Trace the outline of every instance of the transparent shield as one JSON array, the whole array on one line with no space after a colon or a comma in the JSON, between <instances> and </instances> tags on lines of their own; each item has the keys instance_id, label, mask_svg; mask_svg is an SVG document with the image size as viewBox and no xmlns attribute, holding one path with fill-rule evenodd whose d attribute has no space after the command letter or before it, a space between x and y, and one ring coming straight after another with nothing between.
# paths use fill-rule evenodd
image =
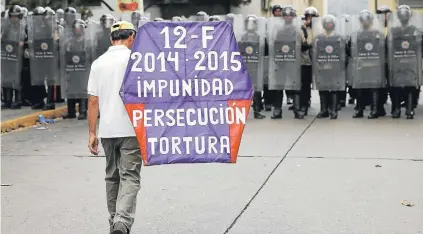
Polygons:
<instances>
[{"instance_id":1,"label":"transparent shield","mask_svg":"<svg viewBox=\"0 0 423 234\"><path fill-rule=\"evenodd\" d=\"M401 19L395 14L392 15L392 19L388 24L388 49L389 71L389 82L392 87L416 87L422 85L422 33L419 29L423 23L420 16L417 13L413 13L409 19L409 20Z\"/></svg>"},{"instance_id":2,"label":"transparent shield","mask_svg":"<svg viewBox=\"0 0 423 234\"><path fill-rule=\"evenodd\" d=\"M263 88L263 69L264 49L265 37L264 39L265 27L265 23L264 18L258 18L256 22L244 20L244 29L239 41L238 42L241 55L243 57L244 63L249 73L252 83L257 91L261 91Z\"/></svg>"},{"instance_id":3,"label":"transparent shield","mask_svg":"<svg viewBox=\"0 0 423 234\"><path fill-rule=\"evenodd\" d=\"M360 22L359 16L352 16L351 19L353 31L351 35L351 56L350 58L352 77L349 83L353 88L361 89L362 88L381 88L386 86L385 69L385 38L383 33L384 29L384 26L378 18L374 18L372 22Z\"/></svg>"},{"instance_id":4,"label":"transparent shield","mask_svg":"<svg viewBox=\"0 0 423 234\"><path fill-rule=\"evenodd\" d=\"M242 15L241 14L237 14L235 15L231 15L231 17L230 18L226 17L225 18L228 23L231 24L236 39L239 41L243 33L244 29L244 19Z\"/></svg>"},{"instance_id":5,"label":"transparent shield","mask_svg":"<svg viewBox=\"0 0 423 234\"><path fill-rule=\"evenodd\" d=\"M269 48L269 90L301 90L301 43L302 39L301 24L301 19L300 17L284 20L284 18L276 17L268 18L267 27L267 37Z\"/></svg>"},{"instance_id":6,"label":"transparent shield","mask_svg":"<svg viewBox=\"0 0 423 234\"><path fill-rule=\"evenodd\" d=\"M66 98L75 99L83 98L87 98L87 89L88 81L91 65L93 60L91 51L93 51L92 39L88 35L85 30L83 35L76 35L71 31L66 33L70 36L65 40L61 43L60 50L62 64L61 67L61 71L63 75L62 93Z\"/></svg>"},{"instance_id":7,"label":"transparent shield","mask_svg":"<svg viewBox=\"0 0 423 234\"><path fill-rule=\"evenodd\" d=\"M28 43L30 64L31 80L31 85L44 86L46 81L48 85L60 84L60 82L56 82L56 78L58 78L58 70L59 66L58 61L58 51L59 29L57 23L53 20L48 20L43 17L45 16L35 15L28 16Z\"/></svg>"},{"instance_id":8,"label":"transparent shield","mask_svg":"<svg viewBox=\"0 0 423 234\"><path fill-rule=\"evenodd\" d=\"M21 73L23 54L24 26L22 22L13 23L7 18L2 18L1 21L2 26L1 31L1 86L5 88L11 88L19 90L21 89Z\"/></svg>"},{"instance_id":9,"label":"transparent shield","mask_svg":"<svg viewBox=\"0 0 423 234\"><path fill-rule=\"evenodd\" d=\"M344 91L346 84L346 43L345 38L341 33L340 27L337 26L340 20L335 18L333 25L323 25L324 22L321 17L317 17L313 19L313 33L314 37L312 46L313 50L312 56L313 66L313 87L318 90L323 91Z\"/></svg>"}]
</instances>

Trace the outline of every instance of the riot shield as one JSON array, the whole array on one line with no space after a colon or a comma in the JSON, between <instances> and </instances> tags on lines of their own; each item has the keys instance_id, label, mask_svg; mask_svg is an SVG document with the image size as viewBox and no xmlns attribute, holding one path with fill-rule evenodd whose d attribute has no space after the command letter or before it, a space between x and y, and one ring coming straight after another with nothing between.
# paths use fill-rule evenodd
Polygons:
<instances>
[{"instance_id":1,"label":"riot shield","mask_svg":"<svg viewBox=\"0 0 423 234\"><path fill-rule=\"evenodd\" d=\"M263 88L263 65L264 51L265 37L264 39L265 31L265 23L264 18L256 18L256 20L248 20L248 16L244 22L244 28L243 33L240 38L238 42L241 55L243 57L244 63L249 73L252 83L257 91L261 91Z\"/></svg>"},{"instance_id":2,"label":"riot shield","mask_svg":"<svg viewBox=\"0 0 423 234\"><path fill-rule=\"evenodd\" d=\"M419 15L413 13L410 19L406 21L405 20L401 21L396 14L393 14L392 19L388 24L388 43L389 75L389 82L391 87L416 87L421 86L423 82L422 73L422 33L419 29L423 23L420 19Z\"/></svg>"},{"instance_id":3,"label":"riot shield","mask_svg":"<svg viewBox=\"0 0 423 234\"><path fill-rule=\"evenodd\" d=\"M94 49L92 44L93 40L89 35L85 29L82 34L76 34L72 29L71 31L64 29L67 31L68 39L61 41L60 46L61 63L62 83L62 95L69 99L87 98L87 89L88 81L91 65L93 60L91 51Z\"/></svg>"},{"instance_id":4,"label":"riot shield","mask_svg":"<svg viewBox=\"0 0 423 234\"><path fill-rule=\"evenodd\" d=\"M31 77L31 85L44 86L46 81L48 85L54 85L58 74L58 48L57 41L59 38L59 33L57 23L51 19L47 19L41 15L32 15L28 17L28 42Z\"/></svg>"},{"instance_id":5,"label":"riot shield","mask_svg":"<svg viewBox=\"0 0 423 234\"><path fill-rule=\"evenodd\" d=\"M284 18L278 17L273 17L267 20L267 34L269 49L269 90L300 90L301 88L301 17L292 18L292 21L285 21Z\"/></svg>"},{"instance_id":6,"label":"riot shield","mask_svg":"<svg viewBox=\"0 0 423 234\"><path fill-rule=\"evenodd\" d=\"M334 22L332 24L332 29L328 30L323 25L324 21L321 19L324 17L314 17L312 22L313 26L313 51L312 55L313 65L313 87L320 91L345 91L346 81L346 43L339 27L340 19L334 18ZM329 26L331 24L325 24Z\"/></svg>"},{"instance_id":7,"label":"riot shield","mask_svg":"<svg viewBox=\"0 0 423 234\"><path fill-rule=\"evenodd\" d=\"M2 26L1 31L1 86L5 88L11 88L19 90L21 89L21 73L23 54L23 43L25 34L24 30L24 26L21 21L15 22L10 21L8 18L2 18L1 21Z\"/></svg>"},{"instance_id":8,"label":"riot shield","mask_svg":"<svg viewBox=\"0 0 423 234\"><path fill-rule=\"evenodd\" d=\"M378 88L386 87L385 68L385 40L383 32L384 28L383 22L379 20L380 18L375 17L372 22L365 22L364 24L360 22L359 16L351 16L353 32L351 36L351 50L350 48L351 56L350 60L352 76L350 81L349 79L349 84L355 89Z\"/></svg>"},{"instance_id":9,"label":"riot shield","mask_svg":"<svg viewBox=\"0 0 423 234\"><path fill-rule=\"evenodd\" d=\"M239 41L243 33L244 26L244 19L242 15L240 14L232 14L229 16L224 17L226 18L222 18L232 26L235 37L237 40L238 41Z\"/></svg>"}]
</instances>

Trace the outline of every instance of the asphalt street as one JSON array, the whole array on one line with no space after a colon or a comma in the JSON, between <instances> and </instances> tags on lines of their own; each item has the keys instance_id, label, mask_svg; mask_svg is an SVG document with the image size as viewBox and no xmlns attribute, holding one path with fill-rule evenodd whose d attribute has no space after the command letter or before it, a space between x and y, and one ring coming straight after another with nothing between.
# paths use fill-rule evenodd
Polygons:
<instances>
[{"instance_id":1,"label":"asphalt street","mask_svg":"<svg viewBox=\"0 0 423 234\"><path fill-rule=\"evenodd\" d=\"M270 120L270 112L267 119L261 121L250 118L245 129L237 164L164 165L141 168L142 187L138 197L137 214L135 223L131 233L166 233L185 234L189 233L232 234L297 233L406 234L423 233L423 102L418 108L415 120L383 118L372 120L351 118L353 110L351 106L341 111L339 120L314 119L318 106L316 102L305 120L294 120L292 112L284 111L284 120ZM44 127L35 127L5 134L1 138L1 165L2 233L25 234L31 233L56 234L77 234L108 233L108 227L104 176L105 156L92 157L87 150L88 129L86 121L63 120ZM411 207L400 203L404 200L411 202Z\"/></svg>"}]
</instances>

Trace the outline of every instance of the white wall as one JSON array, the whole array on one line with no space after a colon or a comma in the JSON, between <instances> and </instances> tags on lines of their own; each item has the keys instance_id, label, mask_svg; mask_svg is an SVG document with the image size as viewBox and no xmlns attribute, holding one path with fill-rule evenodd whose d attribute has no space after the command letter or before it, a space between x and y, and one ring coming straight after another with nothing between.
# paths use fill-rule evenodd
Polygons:
<instances>
[{"instance_id":1,"label":"white wall","mask_svg":"<svg viewBox=\"0 0 423 234\"><path fill-rule=\"evenodd\" d=\"M261 4L261 0L252 0L250 4L241 6L239 7L231 7L231 12L235 14L241 14L245 16L252 14L259 16L266 16L262 14L261 8L262 10Z\"/></svg>"}]
</instances>

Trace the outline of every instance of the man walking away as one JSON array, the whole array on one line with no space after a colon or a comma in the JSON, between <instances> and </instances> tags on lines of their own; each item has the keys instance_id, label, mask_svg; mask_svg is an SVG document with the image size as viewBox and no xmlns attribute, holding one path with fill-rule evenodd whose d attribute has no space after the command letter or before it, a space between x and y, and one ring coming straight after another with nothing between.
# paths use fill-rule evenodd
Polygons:
<instances>
[{"instance_id":1,"label":"man walking away","mask_svg":"<svg viewBox=\"0 0 423 234\"><path fill-rule=\"evenodd\" d=\"M135 218L137 194L140 189L140 180L141 158L139 146L131 123L119 94L119 90L121 86L134 41L136 32L133 25L125 21L120 21L112 25L111 32L111 40L112 46L101 56L93 62L88 83L89 105L88 115L89 129L89 142L88 146L91 153L95 155L99 154L98 147L98 140L96 134L97 115L98 117L99 108L103 116L100 120L98 137L101 138L101 142L105 151L106 159L106 179L107 206L110 214L109 222L110 224L110 233L115 234L125 234L129 233Z\"/></svg>"}]
</instances>

